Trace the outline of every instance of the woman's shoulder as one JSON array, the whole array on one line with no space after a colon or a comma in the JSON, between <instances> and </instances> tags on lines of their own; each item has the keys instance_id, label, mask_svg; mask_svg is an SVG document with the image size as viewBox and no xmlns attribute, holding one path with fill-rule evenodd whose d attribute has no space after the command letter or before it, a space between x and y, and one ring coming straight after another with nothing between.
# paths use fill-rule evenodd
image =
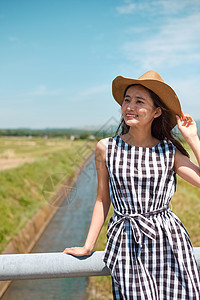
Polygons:
<instances>
[{"instance_id":1,"label":"woman's shoulder","mask_svg":"<svg viewBox=\"0 0 200 300\"><path fill-rule=\"evenodd\" d=\"M96 156L100 155L104 155L106 151L106 138L102 138L104 139L99 140L96 145L96 151L95 149Z\"/></svg>"},{"instance_id":2,"label":"woman's shoulder","mask_svg":"<svg viewBox=\"0 0 200 300\"><path fill-rule=\"evenodd\" d=\"M99 148L103 148L101 147L105 148L109 141L113 140L115 137L110 136L105 138L104 138L98 141L96 146Z\"/></svg>"},{"instance_id":3,"label":"woman's shoulder","mask_svg":"<svg viewBox=\"0 0 200 300\"><path fill-rule=\"evenodd\" d=\"M112 143L115 138L115 137L110 136L99 140L96 145L96 152L101 153L105 153L107 148L108 148L110 143Z\"/></svg>"},{"instance_id":4,"label":"woman's shoulder","mask_svg":"<svg viewBox=\"0 0 200 300\"><path fill-rule=\"evenodd\" d=\"M97 147L95 148L100 150L105 148L106 146L107 138L102 138L104 139L100 139L97 143L96 146Z\"/></svg>"},{"instance_id":5,"label":"woman's shoulder","mask_svg":"<svg viewBox=\"0 0 200 300\"><path fill-rule=\"evenodd\" d=\"M106 152L107 138L102 138L104 139L99 140L96 145L95 156L95 160L98 161L106 161Z\"/></svg>"}]
</instances>

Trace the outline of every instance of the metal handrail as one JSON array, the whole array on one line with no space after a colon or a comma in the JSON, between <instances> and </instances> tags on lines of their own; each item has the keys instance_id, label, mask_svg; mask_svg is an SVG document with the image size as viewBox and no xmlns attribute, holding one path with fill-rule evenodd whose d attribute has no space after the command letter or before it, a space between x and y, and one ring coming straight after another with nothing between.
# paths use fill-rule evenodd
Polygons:
<instances>
[{"instance_id":1,"label":"metal handrail","mask_svg":"<svg viewBox=\"0 0 200 300\"><path fill-rule=\"evenodd\" d=\"M0 255L0 281L27 279L61 278L76 277L101 276L105 276L110 275L110 272L103 261L104 251L94 251L90 256L78 257L62 253L40 253L18 254L4 254ZM200 268L200 247L193 248L195 257L199 268Z\"/></svg>"},{"instance_id":2,"label":"metal handrail","mask_svg":"<svg viewBox=\"0 0 200 300\"><path fill-rule=\"evenodd\" d=\"M80 277L97 276L101 276L110 275L109 271L104 262L103 261L103 251L96 251L89 256L77 257L70 255L62 253L40 253L18 254L6 254L0 255L0 280L3 281L8 280L31 279L54 278Z\"/></svg>"}]
</instances>

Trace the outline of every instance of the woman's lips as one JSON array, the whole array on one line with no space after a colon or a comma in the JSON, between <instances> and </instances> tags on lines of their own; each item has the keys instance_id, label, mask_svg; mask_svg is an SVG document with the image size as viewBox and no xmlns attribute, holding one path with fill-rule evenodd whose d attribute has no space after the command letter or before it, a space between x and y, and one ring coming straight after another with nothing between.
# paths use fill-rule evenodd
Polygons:
<instances>
[{"instance_id":1,"label":"woman's lips","mask_svg":"<svg viewBox=\"0 0 200 300\"><path fill-rule=\"evenodd\" d=\"M132 119L137 117L137 115L135 114L126 114L126 116L128 119Z\"/></svg>"}]
</instances>

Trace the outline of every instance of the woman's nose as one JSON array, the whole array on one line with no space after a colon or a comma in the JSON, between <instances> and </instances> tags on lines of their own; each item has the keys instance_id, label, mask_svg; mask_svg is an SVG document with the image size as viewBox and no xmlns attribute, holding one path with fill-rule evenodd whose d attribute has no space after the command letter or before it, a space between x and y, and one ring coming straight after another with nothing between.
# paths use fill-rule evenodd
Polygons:
<instances>
[{"instance_id":1,"label":"woman's nose","mask_svg":"<svg viewBox=\"0 0 200 300\"><path fill-rule=\"evenodd\" d=\"M127 110L134 110L135 108L135 104L133 103L128 103Z\"/></svg>"}]
</instances>

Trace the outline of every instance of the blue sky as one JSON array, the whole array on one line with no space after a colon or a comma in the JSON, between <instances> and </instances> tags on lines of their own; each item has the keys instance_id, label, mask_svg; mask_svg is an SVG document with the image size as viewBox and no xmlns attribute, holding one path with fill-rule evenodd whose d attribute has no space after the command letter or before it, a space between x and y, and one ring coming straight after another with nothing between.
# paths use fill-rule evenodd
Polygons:
<instances>
[{"instance_id":1,"label":"blue sky","mask_svg":"<svg viewBox=\"0 0 200 300\"><path fill-rule=\"evenodd\" d=\"M200 79L200 0L144 0L140 1L124 0L75 0L71 1L63 0L36 0L32 1L18 0L0 0L0 128L18 128L22 127L35 128L59 128L93 126L100 127L112 118L116 121L120 120L120 106L112 99L111 88L112 81L118 74L127 77L137 78L148 70L153 69L160 73L164 80L174 88L180 99L184 112L192 115L195 119L199 119L200 95L199 85Z\"/></svg>"}]
</instances>

